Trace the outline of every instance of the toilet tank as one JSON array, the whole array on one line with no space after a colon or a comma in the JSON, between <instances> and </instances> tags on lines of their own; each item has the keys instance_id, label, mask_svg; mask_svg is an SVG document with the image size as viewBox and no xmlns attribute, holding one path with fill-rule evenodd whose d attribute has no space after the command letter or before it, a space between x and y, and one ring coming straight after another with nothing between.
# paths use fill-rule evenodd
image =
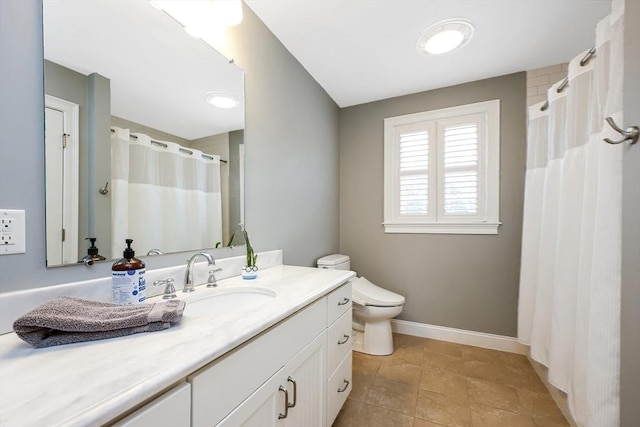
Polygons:
<instances>
[{"instance_id":1,"label":"toilet tank","mask_svg":"<svg viewBox=\"0 0 640 427\"><path fill-rule=\"evenodd\" d=\"M332 254L318 259L317 264L317 268L329 269L350 270L350 260L349 256L345 255L337 254Z\"/></svg>"}]
</instances>

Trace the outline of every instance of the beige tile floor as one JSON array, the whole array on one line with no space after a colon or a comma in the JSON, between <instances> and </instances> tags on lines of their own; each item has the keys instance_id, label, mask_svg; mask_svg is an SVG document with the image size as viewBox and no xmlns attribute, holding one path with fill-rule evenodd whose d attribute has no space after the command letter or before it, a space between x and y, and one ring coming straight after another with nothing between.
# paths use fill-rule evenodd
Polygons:
<instances>
[{"instance_id":1,"label":"beige tile floor","mask_svg":"<svg viewBox=\"0 0 640 427\"><path fill-rule=\"evenodd\" d=\"M443 427L570 427L562 414L525 356L464 345L398 334L394 334L395 352L389 356L373 356L353 352L353 389L332 427Z\"/></svg>"}]
</instances>

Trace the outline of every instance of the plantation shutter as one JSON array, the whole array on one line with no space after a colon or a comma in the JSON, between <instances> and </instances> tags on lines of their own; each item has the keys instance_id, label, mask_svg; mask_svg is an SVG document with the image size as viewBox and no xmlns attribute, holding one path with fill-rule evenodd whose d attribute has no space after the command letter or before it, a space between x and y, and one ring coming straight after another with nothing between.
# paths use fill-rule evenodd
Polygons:
<instances>
[{"instance_id":1,"label":"plantation shutter","mask_svg":"<svg viewBox=\"0 0 640 427\"><path fill-rule=\"evenodd\" d=\"M428 154L429 140L427 131L419 131L401 134L400 143L400 215L428 215L429 208L428 201L428 187L429 183L428 176L428 166L429 158Z\"/></svg>"},{"instance_id":2,"label":"plantation shutter","mask_svg":"<svg viewBox=\"0 0 640 427\"><path fill-rule=\"evenodd\" d=\"M445 129L444 146L444 209L445 215L477 215L478 199L478 144L477 125L474 123Z\"/></svg>"},{"instance_id":3,"label":"plantation shutter","mask_svg":"<svg viewBox=\"0 0 640 427\"><path fill-rule=\"evenodd\" d=\"M435 141L429 141L435 137L435 127L433 123L422 123L418 126L414 125L408 125L401 128L397 134L399 187L398 196L398 207L400 216L423 217L430 217L435 209L430 205L436 203L430 195L433 191L430 186L434 180L430 177L435 175L435 168L430 165L432 157L431 153L435 148Z\"/></svg>"},{"instance_id":4,"label":"plantation shutter","mask_svg":"<svg viewBox=\"0 0 640 427\"><path fill-rule=\"evenodd\" d=\"M441 137L440 185L441 205L439 214L444 217L477 217L482 210L483 201L480 196L484 184L481 179L482 173L481 159L483 158L482 117L477 115L451 119L445 119L438 122L438 126Z\"/></svg>"}]
</instances>

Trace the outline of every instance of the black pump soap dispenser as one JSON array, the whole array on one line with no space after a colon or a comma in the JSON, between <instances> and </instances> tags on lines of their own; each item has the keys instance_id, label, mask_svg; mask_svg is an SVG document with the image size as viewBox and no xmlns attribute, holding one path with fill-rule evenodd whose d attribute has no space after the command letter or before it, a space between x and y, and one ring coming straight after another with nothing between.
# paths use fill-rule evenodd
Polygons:
<instances>
[{"instance_id":1,"label":"black pump soap dispenser","mask_svg":"<svg viewBox=\"0 0 640 427\"><path fill-rule=\"evenodd\" d=\"M127 248L123 252L123 258L116 262L112 266L112 295L113 303L118 304L138 304L143 303L146 298L145 263L135 257L135 253L131 246L133 239L126 239Z\"/></svg>"},{"instance_id":2,"label":"black pump soap dispenser","mask_svg":"<svg viewBox=\"0 0 640 427\"><path fill-rule=\"evenodd\" d=\"M93 265L94 262L99 261L103 261L107 259L100 255L98 249L95 245L97 238L92 237L84 239L90 241L90 246L88 249L88 254L77 263L83 263L88 266Z\"/></svg>"}]
</instances>

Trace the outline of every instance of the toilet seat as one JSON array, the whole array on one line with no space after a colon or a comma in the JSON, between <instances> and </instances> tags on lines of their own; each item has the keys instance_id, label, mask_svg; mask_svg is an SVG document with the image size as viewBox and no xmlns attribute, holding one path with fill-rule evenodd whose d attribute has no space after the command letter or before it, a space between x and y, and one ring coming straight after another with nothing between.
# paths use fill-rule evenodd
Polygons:
<instances>
[{"instance_id":1,"label":"toilet seat","mask_svg":"<svg viewBox=\"0 0 640 427\"><path fill-rule=\"evenodd\" d=\"M353 302L360 305L365 306L392 307L404 305L405 299L403 296L377 286L373 284L363 277L352 280L352 290Z\"/></svg>"}]
</instances>

